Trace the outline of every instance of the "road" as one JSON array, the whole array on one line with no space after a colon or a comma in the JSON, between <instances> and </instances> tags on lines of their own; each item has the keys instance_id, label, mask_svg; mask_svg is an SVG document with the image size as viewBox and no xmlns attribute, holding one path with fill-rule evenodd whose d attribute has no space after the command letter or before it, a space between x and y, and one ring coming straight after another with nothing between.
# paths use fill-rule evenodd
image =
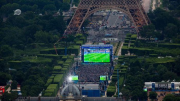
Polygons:
<instances>
[{"instance_id":1,"label":"road","mask_svg":"<svg viewBox=\"0 0 180 101\"><path fill-rule=\"evenodd\" d=\"M88 42L92 42L92 43L94 42L101 43L105 40L109 40L113 39L112 40L111 42L115 42L122 41L124 40L125 36L127 33L131 33L132 29L133 30L130 26L132 25L133 27L133 23L130 20L127 15L121 12L113 10L109 11L100 11L96 13L96 16L100 14L106 13L106 16L105 16L101 19L92 18L95 19L95 20L88 25L89 30L87 31L89 35L87 39ZM113 35L109 37L105 36L106 34L110 34ZM125 23L128 21L129 21L129 23ZM101 22L103 23L98 23ZM119 40L116 40L117 39Z\"/></svg>"}]
</instances>

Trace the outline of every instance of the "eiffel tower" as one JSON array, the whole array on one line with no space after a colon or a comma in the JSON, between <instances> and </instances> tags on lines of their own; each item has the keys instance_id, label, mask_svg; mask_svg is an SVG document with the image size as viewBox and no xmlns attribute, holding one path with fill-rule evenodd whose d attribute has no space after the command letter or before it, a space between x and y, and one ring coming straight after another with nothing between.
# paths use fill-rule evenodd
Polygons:
<instances>
[{"instance_id":1,"label":"eiffel tower","mask_svg":"<svg viewBox=\"0 0 180 101\"><path fill-rule=\"evenodd\" d=\"M148 25L150 22L150 21L141 4L140 0L81 0L76 11L71 20L69 24L66 29L64 34L72 34L78 32L80 32L81 29L80 29L82 25L85 20L86 19L92 14L98 11L108 9L114 9L122 12L126 14L131 20L134 23L136 31L139 32L142 28L144 25Z\"/></svg>"}]
</instances>

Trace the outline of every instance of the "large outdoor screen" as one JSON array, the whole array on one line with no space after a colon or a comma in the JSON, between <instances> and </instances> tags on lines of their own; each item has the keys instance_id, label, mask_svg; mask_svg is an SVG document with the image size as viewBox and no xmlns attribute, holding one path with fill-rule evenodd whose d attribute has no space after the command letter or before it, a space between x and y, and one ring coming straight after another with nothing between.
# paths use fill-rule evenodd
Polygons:
<instances>
[{"instance_id":1,"label":"large outdoor screen","mask_svg":"<svg viewBox=\"0 0 180 101\"><path fill-rule=\"evenodd\" d=\"M110 62L110 49L85 49L84 52L84 62Z\"/></svg>"},{"instance_id":2,"label":"large outdoor screen","mask_svg":"<svg viewBox=\"0 0 180 101\"><path fill-rule=\"evenodd\" d=\"M107 78L107 76L100 76L100 81L105 81Z\"/></svg>"},{"instance_id":3,"label":"large outdoor screen","mask_svg":"<svg viewBox=\"0 0 180 101\"><path fill-rule=\"evenodd\" d=\"M103 45L99 46L88 46L84 47L86 46L82 47L81 55L82 53L82 59L84 63L107 63L111 62L112 58L112 47L108 46L104 46Z\"/></svg>"},{"instance_id":4,"label":"large outdoor screen","mask_svg":"<svg viewBox=\"0 0 180 101\"><path fill-rule=\"evenodd\" d=\"M72 76L72 81L77 81L78 80L78 76L76 75L77 76Z\"/></svg>"}]
</instances>

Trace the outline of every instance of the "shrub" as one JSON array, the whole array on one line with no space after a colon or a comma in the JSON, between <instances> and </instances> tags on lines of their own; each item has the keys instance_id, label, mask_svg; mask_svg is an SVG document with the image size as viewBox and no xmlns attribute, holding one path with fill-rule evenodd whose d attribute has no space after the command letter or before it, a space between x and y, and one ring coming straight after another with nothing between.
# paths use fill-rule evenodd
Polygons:
<instances>
[{"instance_id":1,"label":"shrub","mask_svg":"<svg viewBox=\"0 0 180 101\"><path fill-rule=\"evenodd\" d=\"M150 54L149 57L158 57L158 55L156 54Z\"/></svg>"},{"instance_id":2,"label":"shrub","mask_svg":"<svg viewBox=\"0 0 180 101\"><path fill-rule=\"evenodd\" d=\"M60 66L54 66L53 70L55 71L59 71L63 68Z\"/></svg>"},{"instance_id":3,"label":"shrub","mask_svg":"<svg viewBox=\"0 0 180 101\"><path fill-rule=\"evenodd\" d=\"M125 39L125 43L129 43L129 39Z\"/></svg>"},{"instance_id":4,"label":"shrub","mask_svg":"<svg viewBox=\"0 0 180 101\"><path fill-rule=\"evenodd\" d=\"M65 75L62 74L57 74L54 78L53 82L54 84L58 84L58 89L62 84L63 80L63 76Z\"/></svg>"},{"instance_id":5,"label":"shrub","mask_svg":"<svg viewBox=\"0 0 180 101\"><path fill-rule=\"evenodd\" d=\"M113 96L116 91L116 87L114 86L109 86L107 89L107 96L109 97Z\"/></svg>"}]
</instances>

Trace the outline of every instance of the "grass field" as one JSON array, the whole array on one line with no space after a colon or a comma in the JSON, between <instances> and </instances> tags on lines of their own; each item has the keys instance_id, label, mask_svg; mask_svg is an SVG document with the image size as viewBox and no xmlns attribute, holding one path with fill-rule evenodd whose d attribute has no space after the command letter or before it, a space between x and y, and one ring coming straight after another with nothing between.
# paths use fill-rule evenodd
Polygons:
<instances>
[{"instance_id":1,"label":"grass field","mask_svg":"<svg viewBox=\"0 0 180 101\"><path fill-rule=\"evenodd\" d=\"M110 62L110 54L108 53L88 53L90 54L85 54L84 57L84 62Z\"/></svg>"}]
</instances>

